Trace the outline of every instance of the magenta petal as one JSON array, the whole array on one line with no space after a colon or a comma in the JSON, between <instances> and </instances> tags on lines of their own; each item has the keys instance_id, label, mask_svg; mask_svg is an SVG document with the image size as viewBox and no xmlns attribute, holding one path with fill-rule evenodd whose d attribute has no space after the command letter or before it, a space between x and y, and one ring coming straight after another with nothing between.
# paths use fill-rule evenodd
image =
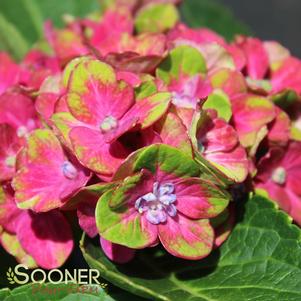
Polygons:
<instances>
[{"instance_id":1,"label":"magenta petal","mask_svg":"<svg viewBox=\"0 0 301 301\"><path fill-rule=\"evenodd\" d=\"M6 91L6 89L16 84L17 84L18 80L19 80L20 70L17 64L15 64L9 56L9 55L3 52L0 52L0 95Z\"/></svg>"},{"instance_id":2,"label":"magenta petal","mask_svg":"<svg viewBox=\"0 0 301 301\"><path fill-rule=\"evenodd\" d=\"M0 100L0 123L6 123L10 125L20 132L21 137L22 132L27 131L28 132L32 130L36 127L36 118L37 118L33 102L30 98L21 94L17 93L6 93L1 95ZM20 130L22 126L22 131Z\"/></svg>"},{"instance_id":3,"label":"magenta petal","mask_svg":"<svg viewBox=\"0 0 301 301\"><path fill-rule=\"evenodd\" d=\"M17 207L15 202L13 196L11 189L8 187L1 187L0 185L0 224L4 229L10 233L16 233L16 230L18 222L24 212L18 208Z\"/></svg>"},{"instance_id":4,"label":"magenta petal","mask_svg":"<svg viewBox=\"0 0 301 301\"><path fill-rule=\"evenodd\" d=\"M21 147L21 140L17 137L16 132L12 127L6 124L0 124L0 181L4 181L9 180L14 176L15 172L15 166L16 156Z\"/></svg>"},{"instance_id":5,"label":"magenta petal","mask_svg":"<svg viewBox=\"0 0 301 301\"><path fill-rule=\"evenodd\" d=\"M200 179L196 178L189 178L184 180L179 181L176 185L176 191L177 199L176 206L178 211L179 211L188 217L193 219L208 218L215 217L221 211L219 210L217 211L211 203L211 198L215 199L212 193L216 188L216 187ZM215 196L216 198L219 196Z\"/></svg>"},{"instance_id":6,"label":"magenta petal","mask_svg":"<svg viewBox=\"0 0 301 301\"><path fill-rule=\"evenodd\" d=\"M127 153L122 144L117 141L111 144L105 142L102 134L98 131L83 127L77 127L72 129L70 133L70 138L72 142L73 148L78 159L83 165L92 170L100 174L110 175L113 174L120 165L127 155Z\"/></svg>"},{"instance_id":7,"label":"magenta petal","mask_svg":"<svg viewBox=\"0 0 301 301\"><path fill-rule=\"evenodd\" d=\"M17 235L24 250L32 256L40 267L47 269L54 269L62 266L72 252L73 244L72 232L70 226L61 212L57 211L53 211L41 214L37 214L27 211L22 216L18 224Z\"/></svg>"},{"instance_id":8,"label":"magenta petal","mask_svg":"<svg viewBox=\"0 0 301 301\"><path fill-rule=\"evenodd\" d=\"M133 259L136 251L133 249L113 243L101 237L100 240L101 246L104 252L108 258L114 262L121 264L127 263Z\"/></svg>"},{"instance_id":9,"label":"magenta petal","mask_svg":"<svg viewBox=\"0 0 301 301\"><path fill-rule=\"evenodd\" d=\"M287 89L291 89L295 90L298 94L301 92L301 61L298 59L294 57L290 57L285 60L277 70L272 73L272 77L271 80L274 94L275 93L281 92Z\"/></svg>"},{"instance_id":10,"label":"magenta petal","mask_svg":"<svg viewBox=\"0 0 301 301\"><path fill-rule=\"evenodd\" d=\"M255 80L259 79L263 79L268 70L269 66L269 61L267 53L262 42L258 39L252 38L248 38L240 37L241 41L239 39L238 45L242 48L245 53L247 61L247 71L250 77Z\"/></svg>"},{"instance_id":11,"label":"magenta petal","mask_svg":"<svg viewBox=\"0 0 301 301\"><path fill-rule=\"evenodd\" d=\"M79 222L80 227L84 230L87 235L92 238L96 236L98 234L98 230L96 225L95 214L96 205L99 197L96 196L92 194L90 195L87 194L88 199L80 203L77 210L77 214Z\"/></svg>"},{"instance_id":12,"label":"magenta petal","mask_svg":"<svg viewBox=\"0 0 301 301\"><path fill-rule=\"evenodd\" d=\"M282 111L280 108L276 107L276 117L272 124L271 124L269 133L268 134L268 139L274 144L284 145L284 146L288 143L290 136L291 122L289 117L286 112Z\"/></svg>"},{"instance_id":13,"label":"magenta petal","mask_svg":"<svg viewBox=\"0 0 301 301\"><path fill-rule=\"evenodd\" d=\"M67 200L67 198L71 196L87 183L90 177L90 172L86 170L74 159L66 157L59 141L50 130L37 130L28 138L28 147L26 148L27 162L23 162L22 166L18 171L13 181L13 186L16 192L15 197L18 207L25 209L31 209L37 212L42 212L61 207Z\"/></svg>"}]
</instances>

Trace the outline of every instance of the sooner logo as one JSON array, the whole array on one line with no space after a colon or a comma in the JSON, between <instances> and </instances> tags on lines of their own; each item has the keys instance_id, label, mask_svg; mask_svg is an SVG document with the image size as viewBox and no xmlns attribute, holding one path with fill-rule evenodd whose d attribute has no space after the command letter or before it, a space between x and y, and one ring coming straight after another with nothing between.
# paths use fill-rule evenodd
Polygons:
<instances>
[{"instance_id":1,"label":"sooner logo","mask_svg":"<svg viewBox=\"0 0 301 301\"><path fill-rule=\"evenodd\" d=\"M37 283L42 284L47 282L53 284L66 283L64 284L72 283L81 284L79 285L96 284L101 285L98 279L100 275L99 271L95 269L74 269L72 273L68 270L62 271L58 269L54 269L47 272L41 269L35 269L31 271L29 269L26 265L20 264L15 266L14 270L10 267L6 274L8 280L10 284L18 284L23 285L29 283Z\"/></svg>"}]
</instances>

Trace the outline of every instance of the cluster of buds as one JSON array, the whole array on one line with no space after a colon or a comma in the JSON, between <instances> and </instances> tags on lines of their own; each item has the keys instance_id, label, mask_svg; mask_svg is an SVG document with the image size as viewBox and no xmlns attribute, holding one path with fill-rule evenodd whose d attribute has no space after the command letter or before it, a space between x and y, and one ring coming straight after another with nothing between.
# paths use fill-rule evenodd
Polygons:
<instances>
[{"instance_id":1,"label":"cluster of buds","mask_svg":"<svg viewBox=\"0 0 301 301\"><path fill-rule=\"evenodd\" d=\"M138 250L161 244L168 253L181 258L195 260L204 258L223 243L230 233L234 222L234 205L238 190L266 193L301 225L301 188L297 185L301 175L301 62L277 42L263 42L255 38L240 36L230 43L207 28L192 29L181 23L174 1L116 1L108 5L101 15L95 14L84 19L66 18L66 28L56 30L49 21L45 25L45 41L43 49L35 46L18 65L5 53L0 53L0 244L19 261L31 267L38 266L48 269L59 267L67 260L74 246L71 224L76 220L85 233L92 238L100 236L100 247L111 260L121 263L130 261Z\"/></svg>"}]
</instances>

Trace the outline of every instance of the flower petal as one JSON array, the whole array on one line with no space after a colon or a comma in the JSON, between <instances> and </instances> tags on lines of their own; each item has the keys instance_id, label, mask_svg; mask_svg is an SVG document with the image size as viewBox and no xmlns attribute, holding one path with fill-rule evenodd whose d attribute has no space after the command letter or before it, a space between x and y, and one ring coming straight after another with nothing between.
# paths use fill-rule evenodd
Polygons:
<instances>
[{"instance_id":1,"label":"flower petal","mask_svg":"<svg viewBox=\"0 0 301 301\"><path fill-rule=\"evenodd\" d=\"M100 240L101 246L104 252L109 259L119 264L124 264L130 261L134 258L135 254L135 250L121 245L115 244L101 237Z\"/></svg>"},{"instance_id":2,"label":"flower petal","mask_svg":"<svg viewBox=\"0 0 301 301\"><path fill-rule=\"evenodd\" d=\"M222 212L228 205L229 201L229 197L225 196L219 189L218 187L210 183L198 178L187 178L189 179L182 180L176 183L176 193L177 199L176 206L179 211L188 217L194 219L207 218L211 218L216 216Z\"/></svg>"},{"instance_id":3,"label":"flower petal","mask_svg":"<svg viewBox=\"0 0 301 301\"><path fill-rule=\"evenodd\" d=\"M109 175L113 174L127 156L127 152L122 145L122 144L117 141L111 144L105 142L102 134L98 131L94 130L84 127L76 127L71 130L69 137L72 143L73 149L79 161L86 167L100 174Z\"/></svg>"},{"instance_id":4,"label":"flower petal","mask_svg":"<svg viewBox=\"0 0 301 301\"><path fill-rule=\"evenodd\" d=\"M45 213L37 214L27 211L22 216L18 224L17 235L24 250L29 253L40 267L47 269L54 269L62 266L70 255L73 248L73 241L71 228L64 216L58 211L53 211Z\"/></svg>"},{"instance_id":5,"label":"flower petal","mask_svg":"<svg viewBox=\"0 0 301 301\"><path fill-rule=\"evenodd\" d=\"M96 209L96 221L99 233L103 238L112 242L131 248L138 249L150 246L156 242L157 238L157 230L156 226L150 223L136 210L132 204L130 206L126 201L116 208L111 208L109 204L115 192L111 190L103 195L98 202Z\"/></svg>"},{"instance_id":6,"label":"flower petal","mask_svg":"<svg viewBox=\"0 0 301 301\"><path fill-rule=\"evenodd\" d=\"M213 246L214 236L214 232L212 227L207 219L195 220L191 220L179 214L174 218L169 217L166 223L158 225L159 237L162 244L167 251L173 255L185 259L196 260L201 259L209 255L212 250Z\"/></svg>"}]
</instances>

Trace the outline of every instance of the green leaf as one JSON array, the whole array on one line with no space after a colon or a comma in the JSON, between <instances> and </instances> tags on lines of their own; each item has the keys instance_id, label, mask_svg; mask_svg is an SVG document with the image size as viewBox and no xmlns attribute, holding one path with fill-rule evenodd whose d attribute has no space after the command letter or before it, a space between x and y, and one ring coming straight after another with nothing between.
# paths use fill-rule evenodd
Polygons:
<instances>
[{"instance_id":1,"label":"green leaf","mask_svg":"<svg viewBox=\"0 0 301 301\"><path fill-rule=\"evenodd\" d=\"M44 300L51 301L114 301L115 299L111 298L100 286L94 285L88 285L80 286L76 284L52 284L49 283L40 285L34 284L29 284L13 289L14 290L4 289L0 290L0 297L1 301L32 301L30 300L40 301Z\"/></svg>"},{"instance_id":2,"label":"green leaf","mask_svg":"<svg viewBox=\"0 0 301 301\"><path fill-rule=\"evenodd\" d=\"M15 59L19 60L24 56L28 49L28 45L27 43L15 26L9 22L7 20L2 13L2 11L0 8L0 50L3 50L8 52L12 55L13 55Z\"/></svg>"},{"instance_id":3,"label":"green leaf","mask_svg":"<svg viewBox=\"0 0 301 301\"><path fill-rule=\"evenodd\" d=\"M28 45L31 45L43 37L43 31L44 21L50 19L53 21L56 26L64 26L63 15L66 14L82 17L89 13L99 11L100 7L97 0L50 0L0 0L0 50L5 50L9 52L17 59L21 59L28 49Z\"/></svg>"},{"instance_id":4,"label":"green leaf","mask_svg":"<svg viewBox=\"0 0 301 301\"><path fill-rule=\"evenodd\" d=\"M246 25L236 19L228 8L224 6L215 0L185 0L180 8L182 19L185 23L191 27L208 27L216 31L223 36L229 40L233 39L234 35L239 34L250 34L250 31Z\"/></svg>"},{"instance_id":5,"label":"green leaf","mask_svg":"<svg viewBox=\"0 0 301 301\"><path fill-rule=\"evenodd\" d=\"M136 258L129 264L120 266L114 264L106 258L99 247L92 244L84 237L81 242L81 248L85 258L90 266L100 270L102 277L122 288L141 296L154 300L174 301L178 300L199 301L240 301L244 300L269 301L292 301L301 300L301 232L299 228L291 224L291 219L284 213L276 208L275 204L260 196L255 196L247 201L239 203L237 207L237 223L232 233L226 242L210 256L206 259L194 262L181 260L168 255L160 249L152 248L137 252Z\"/></svg>"}]
</instances>

